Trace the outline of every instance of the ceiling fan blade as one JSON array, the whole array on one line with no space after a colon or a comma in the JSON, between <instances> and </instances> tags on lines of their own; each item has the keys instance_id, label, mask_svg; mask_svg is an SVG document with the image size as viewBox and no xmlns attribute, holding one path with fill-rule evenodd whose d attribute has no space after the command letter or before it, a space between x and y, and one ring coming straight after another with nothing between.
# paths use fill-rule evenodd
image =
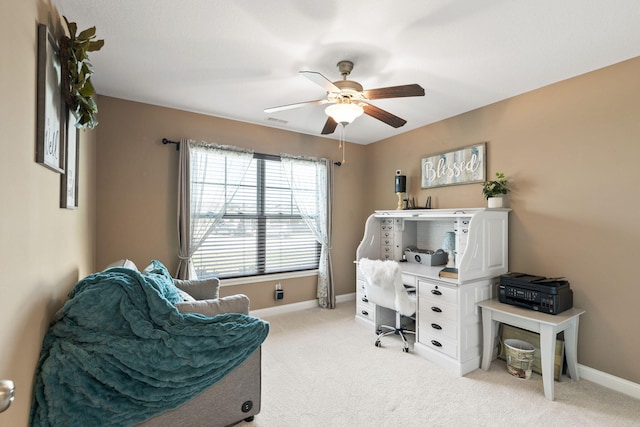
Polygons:
<instances>
[{"instance_id":1,"label":"ceiling fan blade","mask_svg":"<svg viewBox=\"0 0 640 427\"><path fill-rule=\"evenodd\" d=\"M293 109L306 106L311 105L325 104L331 102L325 99L317 100L304 102L285 105L268 108L263 111L266 113L272 113L286 110Z\"/></svg>"},{"instance_id":2,"label":"ceiling fan blade","mask_svg":"<svg viewBox=\"0 0 640 427\"><path fill-rule=\"evenodd\" d=\"M363 91L363 93L366 98L371 100L389 98L403 97L424 96L426 91L418 84L410 84L406 85L382 88L367 90Z\"/></svg>"},{"instance_id":3,"label":"ceiling fan blade","mask_svg":"<svg viewBox=\"0 0 640 427\"><path fill-rule=\"evenodd\" d=\"M328 92L340 92L341 90L329 80L319 72L309 71L300 71L299 73L320 86Z\"/></svg>"},{"instance_id":4,"label":"ceiling fan blade","mask_svg":"<svg viewBox=\"0 0 640 427\"><path fill-rule=\"evenodd\" d=\"M369 104L363 104L364 113L381 121L395 128L398 128L406 124L406 120L392 114L373 105Z\"/></svg>"},{"instance_id":5,"label":"ceiling fan blade","mask_svg":"<svg viewBox=\"0 0 640 427\"><path fill-rule=\"evenodd\" d=\"M336 130L338 124L337 123L332 117L328 117L327 121L326 121L321 133L322 135L331 134Z\"/></svg>"}]
</instances>

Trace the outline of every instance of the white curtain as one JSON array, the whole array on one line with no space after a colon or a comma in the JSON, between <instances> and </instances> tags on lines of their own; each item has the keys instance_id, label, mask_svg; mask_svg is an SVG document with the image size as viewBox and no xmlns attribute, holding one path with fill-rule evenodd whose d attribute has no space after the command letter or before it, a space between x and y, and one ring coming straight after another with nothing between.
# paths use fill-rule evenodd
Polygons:
<instances>
[{"instance_id":1,"label":"white curtain","mask_svg":"<svg viewBox=\"0 0 640 427\"><path fill-rule=\"evenodd\" d=\"M180 148L178 206L179 253L180 261L176 277L183 279L196 279L197 275L192 262L192 256L205 240L215 225L223 215L229 202L233 199L253 159L253 151L203 142L197 143L191 140L181 141Z\"/></svg>"},{"instance_id":2,"label":"white curtain","mask_svg":"<svg viewBox=\"0 0 640 427\"><path fill-rule=\"evenodd\" d=\"M331 257L332 202L333 194L333 163L329 160L317 160L290 156L285 154L281 154L281 163L291 187L294 201L302 217L313 233L316 239L321 244L321 252L319 260L317 294L319 306L326 308L335 308L335 296ZM314 182L317 188L310 189L308 184ZM309 178L315 176L315 180Z\"/></svg>"}]
</instances>

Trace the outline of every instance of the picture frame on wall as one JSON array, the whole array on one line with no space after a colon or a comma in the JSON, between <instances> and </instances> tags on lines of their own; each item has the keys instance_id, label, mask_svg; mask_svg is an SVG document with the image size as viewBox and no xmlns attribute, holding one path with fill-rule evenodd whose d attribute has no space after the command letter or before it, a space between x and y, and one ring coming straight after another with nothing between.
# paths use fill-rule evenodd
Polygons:
<instances>
[{"instance_id":1,"label":"picture frame on wall","mask_svg":"<svg viewBox=\"0 0 640 427\"><path fill-rule=\"evenodd\" d=\"M76 121L74 115L67 111L67 115L65 136L65 171L61 176L60 208L75 209L78 207L79 179L79 129L75 127Z\"/></svg>"},{"instance_id":2,"label":"picture frame on wall","mask_svg":"<svg viewBox=\"0 0 640 427\"><path fill-rule=\"evenodd\" d=\"M438 153L426 156L421 159L421 189L474 183L483 183L486 179L486 142L484 142L449 151Z\"/></svg>"},{"instance_id":3,"label":"picture frame on wall","mask_svg":"<svg viewBox=\"0 0 640 427\"><path fill-rule=\"evenodd\" d=\"M60 54L58 45L45 24L38 24L37 93L37 121L36 144L36 161L46 167L59 173L64 173L64 145L63 140L66 123L65 104L62 95Z\"/></svg>"}]
</instances>

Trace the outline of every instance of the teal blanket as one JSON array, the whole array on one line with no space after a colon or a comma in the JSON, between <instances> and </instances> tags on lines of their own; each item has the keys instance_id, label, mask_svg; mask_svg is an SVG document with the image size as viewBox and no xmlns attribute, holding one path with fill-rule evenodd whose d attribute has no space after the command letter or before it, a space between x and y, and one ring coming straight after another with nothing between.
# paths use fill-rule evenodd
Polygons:
<instances>
[{"instance_id":1,"label":"teal blanket","mask_svg":"<svg viewBox=\"0 0 640 427\"><path fill-rule=\"evenodd\" d=\"M58 313L44 338L42 352L37 366L30 420L31 426L63 426L133 425L185 403L225 376L255 351L267 337L269 324L252 316L235 313L207 317L197 314L180 314L174 305L180 298L167 269L156 261L154 270L145 274L125 268L112 268L85 278L72 289L69 299Z\"/></svg>"}]
</instances>

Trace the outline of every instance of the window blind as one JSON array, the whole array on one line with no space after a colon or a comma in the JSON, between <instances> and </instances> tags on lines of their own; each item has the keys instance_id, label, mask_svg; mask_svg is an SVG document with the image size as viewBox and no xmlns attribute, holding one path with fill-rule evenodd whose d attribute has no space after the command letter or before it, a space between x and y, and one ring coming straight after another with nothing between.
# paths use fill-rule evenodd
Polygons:
<instances>
[{"instance_id":1,"label":"window blind","mask_svg":"<svg viewBox=\"0 0 640 427\"><path fill-rule=\"evenodd\" d=\"M192 175L207 176L206 181L192 183L192 193L196 188L203 193L203 200L218 200L235 190L235 194L226 207L222 216L215 224L200 247L195 251L192 261L199 278L213 277L229 278L314 269L318 268L320 246L297 208L288 179L277 157L256 154L240 185L236 188L239 178L233 175L235 171L229 167L224 154L210 153L198 164L192 163L191 168L210 168L206 174L196 173ZM313 172L296 177L296 185L304 189L304 197L298 196L302 203L316 203L318 195L316 174ZM191 215L209 215L206 203L202 203L200 210Z\"/></svg>"}]
</instances>

